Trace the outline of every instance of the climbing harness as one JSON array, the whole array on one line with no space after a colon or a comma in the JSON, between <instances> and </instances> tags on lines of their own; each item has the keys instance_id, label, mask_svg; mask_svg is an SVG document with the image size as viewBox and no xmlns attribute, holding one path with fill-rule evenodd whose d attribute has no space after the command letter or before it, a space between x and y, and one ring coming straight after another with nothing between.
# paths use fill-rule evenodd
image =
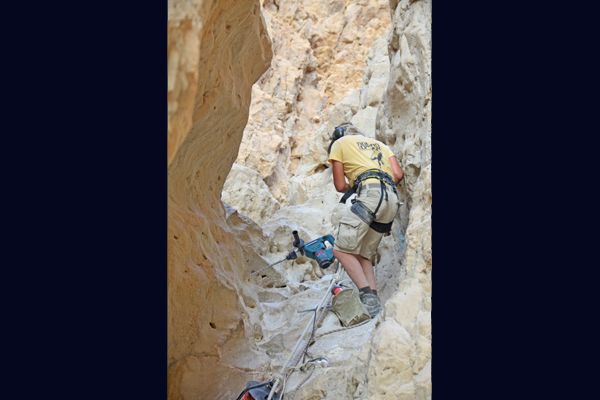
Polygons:
<instances>
[{"instance_id":1,"label":"climbing harness","mask_svg":"<svg viewBox=\"0 0 600 400\"><path fill-rule=\"evenodd\" d=\"M367 179L374 178L380 180L381 190L381 196L375 211L372 211L357 199L352 199L351 211L359 217L364 222L377 232L385 234L386 236L390 234L393 221L387 223L383 223L376 221L376 215L382 203L384 195L387 201L388 196L386 184L390 186L394 193L398 196L396 184L390 175L379 169L370 169L360 174L357 178L353 186L341 198L340 203L346 203L349 197L358 190L360 194L361 183ZM333 134L331 138L332 140L329 146L328 153L330 153L333 143L344 136L348 127L353 125L350 123L343 123L335 127Z\"/></svg>"},{"instance_id":2,"label":"climbing harness","mask_svg":"<svg viewBox=\"0 0 600 400\"><path fill-rule=\"evenodd\" d=\"M358 199L351 199L352 205L350 210L356 215L372 229L379 233L382 233L386 235L390 234L393 221L387 223L383 223L376 221L376 215L382 203L384 196L387 201L388 194L386 185L390 187L398 197L396 185L391 176L383 171L376 169L370 169L360 174L356 179L353 186L340 198L340 203L345 203L351 195L357 192L360 194L361 187L362 182L368 179L374 178L379 180L381 187L381 195L376 209L372 211Z\"/></svg>"}]
</instances>

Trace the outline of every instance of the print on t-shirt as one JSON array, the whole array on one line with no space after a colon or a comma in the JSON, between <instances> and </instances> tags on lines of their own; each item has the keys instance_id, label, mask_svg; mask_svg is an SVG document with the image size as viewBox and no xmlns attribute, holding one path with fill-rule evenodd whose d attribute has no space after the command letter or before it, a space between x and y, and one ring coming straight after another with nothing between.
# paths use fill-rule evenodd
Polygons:
<instances>
[{"instance_id":1,"label":"print on t-shirt","mask_svg":"<svg viewBox=\"0 0 600 400\"><path fill-rule=\"evenodd\" d=\"M364 150L371 150L371 155L370 159L374 161L377 161L380 168L382 167L383 163L383 155L380 148L379 144L375 143L369 144L371 143L363 142L357 142L359 149Z\"/></svg>"}]
</instances>

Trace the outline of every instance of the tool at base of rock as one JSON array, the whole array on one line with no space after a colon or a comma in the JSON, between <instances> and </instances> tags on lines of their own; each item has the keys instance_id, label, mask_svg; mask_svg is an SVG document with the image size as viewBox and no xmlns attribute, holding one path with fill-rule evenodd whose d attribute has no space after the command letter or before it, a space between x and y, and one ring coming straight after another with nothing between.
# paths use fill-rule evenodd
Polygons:
<instances>
[{"instance_id":1,"label":"tool at base of rock","mask_svg":"<svg viewBox=\"0 0 600 400\"><path fill-rule=\"evenodd\" d=\"M335 258L333 254L333 245L335 241L332 235L325 235L306 243L298 237L298 231L294 231L292 232L294 239L293 245L301 254L317 261L318 265L323 269L327 268L334 262Z\"/></svg>"},{"instance_id":2,"label":"tool at base of rock","mask_svg":"<svg viewBox=\"0 0 600 400\"><path fill-rule=\"evenodd\" d=\"M293 260L297 258L298 257L295 251L293 249L286 257L282 259L270 264L265 267L264 267L257 271L253 271L252 274L259 274L268 269L274 266L287 260Z\"/></svg>"},{"instance_id":3,"label":"tool at base of rock","mask_svg":"<svg viewBox=\"0 0 600 400\"><path fill-rule=\"evenodd\" d=\"M246 387L239 395L236 400L266 400L272 388L273 381L264 382L262 383L255 381L249 381L246 385ZM279 394L275 393L272 399L279 400L280 398Z\"/></svg>"},{"instance_id":4,"label":"tool at base of rock","mask_svg":"<svg viewBox=\"0 0 600 400\"><path fill-rule=\"evenodd\" d=\"M292 233L294 238L293 245L295 249L289 252L286 257L256 271L252 272L252 274L259 274L271 267L287 260L293 260L298 258L298 252L303 255L316 261L321 268L324 269L328 268L335 260L333 253L333 245L335 241L332 235L325 235L305 243L298 235L298 231L294 230Z\"/></svg>"}]
</instances>

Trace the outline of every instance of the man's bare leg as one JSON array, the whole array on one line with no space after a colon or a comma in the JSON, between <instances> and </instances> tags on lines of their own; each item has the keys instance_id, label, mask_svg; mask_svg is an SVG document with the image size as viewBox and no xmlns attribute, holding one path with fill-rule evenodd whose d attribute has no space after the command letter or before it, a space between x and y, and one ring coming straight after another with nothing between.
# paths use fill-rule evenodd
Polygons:
<instances>
[{"instance_id":1,"label":"man's bare leg","mask_svg":"<svg viewBox=\"0 0 600 400\"><path fill-rule=\"evenodd\" d=\"M376 290L377 289L374 272L373 266L370 260L367 259L361 256L358 256L357 258L362 268L364 274L369 285L372 290Z\"/></svg>"},{"instance_id":2,"label":"man's bare leg","mask_svg":"<svg viewBox=\"0 0 600 400\"><path fill-rule=\"evenodd\" d=\"M342 265L352 280L359 289L370 285L368 280L364 273L363 268L359 259L357 255L342 252L338 250L334 249L333 251L334 255Z\"/></svg>"},{"instance_id":3,"label":"man's bare leg","mask_svg":"<svg viewBox=\"0 0 600 400\"><path fill-rule=\"evenodd\" d=\"M381 311L381 303L376 293L372 292L369 281L365 275L365 272L370 273L373 286L375 281L372 265L369 260L363 259L359 256L352 254L342 252L334 249L333 251L335 256L345 269L352 280L360 290L359 293L360 300L371 318L373 318ZM365 268L363 268L363 263L365 263Z\"/></svg>"}]
</instances>

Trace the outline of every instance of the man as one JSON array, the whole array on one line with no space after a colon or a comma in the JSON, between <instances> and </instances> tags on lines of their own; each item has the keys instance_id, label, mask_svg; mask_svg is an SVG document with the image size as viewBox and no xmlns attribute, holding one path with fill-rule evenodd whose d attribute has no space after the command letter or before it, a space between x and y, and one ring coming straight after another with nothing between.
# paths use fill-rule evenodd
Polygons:
<instances>
[{"instance_id":1,"label":"man","mask_svg":"<svg viewBox=\"0 0 600 400\"><path fill-rule=\"evenodd\" d=\"M377 249L384 234L389 234L391 226L400 205L396 187L402 179L404 174L397 159L388 146L378 140L364 136L350 123L344 123L335 128L329 150L329 161L332 165L334 186L338 192L346 193L341 202L345 202L351 193L356 192L357 196L352 202L352 208L339 206L332 218L336 238L333 252L359 290L360 299L372 318L381 311L381 305L377 292L373 267L377 254Z\"/></svg>"}]
</instances>

